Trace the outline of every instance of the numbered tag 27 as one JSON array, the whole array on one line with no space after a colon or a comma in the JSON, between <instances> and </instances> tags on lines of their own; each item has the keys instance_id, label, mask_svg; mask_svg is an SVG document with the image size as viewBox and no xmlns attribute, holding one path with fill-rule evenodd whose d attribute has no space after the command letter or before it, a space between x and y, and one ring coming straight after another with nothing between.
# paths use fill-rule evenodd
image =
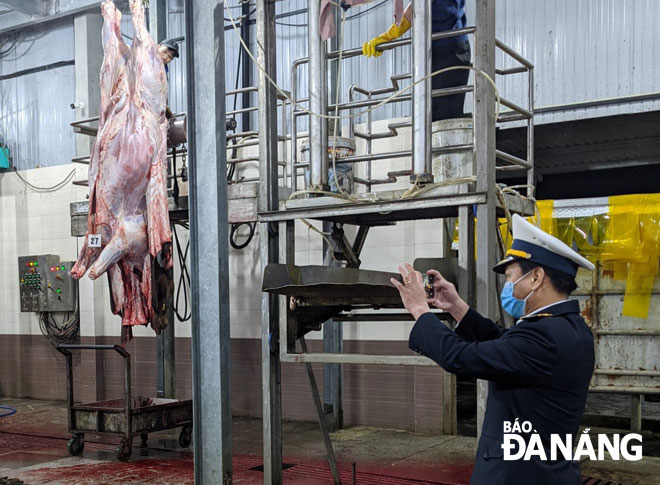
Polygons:
<instances>
[{"instance_id":1,"label":"numbered tag 27","mask_svg":"<svg viewBox=\"0 0 660 485\"><path fill-rule=\"evenodd\" d=\"M88 237L88 246L91 247L95 247L100 248L101 246L101 236L98 234L90 234Z\"/></svg>"}]
</instances>

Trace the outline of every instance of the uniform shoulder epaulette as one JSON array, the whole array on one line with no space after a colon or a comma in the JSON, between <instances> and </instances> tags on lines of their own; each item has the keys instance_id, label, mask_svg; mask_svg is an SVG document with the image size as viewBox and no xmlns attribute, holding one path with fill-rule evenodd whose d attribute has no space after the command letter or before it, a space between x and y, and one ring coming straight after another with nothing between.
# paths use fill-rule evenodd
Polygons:
<instances>
[{"instance_id":1,"label":"uniform shoulder epaulette","mask_svg":"<svg viewBox=\"0 0 660 485\"><path fill-rule=\"evenodd\" d=\"M538 314L534 314L524 317L521 318L525 320L530 319L537 318L550 317L554 316L553 314L549 313L536 313Z\"/></svg>"}]
</instances>

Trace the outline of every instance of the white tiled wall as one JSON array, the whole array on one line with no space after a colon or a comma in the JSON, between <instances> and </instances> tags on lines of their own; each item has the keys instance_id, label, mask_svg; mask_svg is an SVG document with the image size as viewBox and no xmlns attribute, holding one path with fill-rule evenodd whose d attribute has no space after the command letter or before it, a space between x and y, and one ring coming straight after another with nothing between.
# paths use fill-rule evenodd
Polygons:
<instances>
[{"instance_id":1,"label":"white tiled wall","mask_svg":"<svg viewBox=\"0 0 660 485\"><path fill-rule=\"evenodd\" d=\"M51 253L60 255L62 260L75 260L83 239L70 237L69 203L86 199L87 188L70 185L54 193L37 193L25 187L12 172L0 175L0 287L0 334L39 333L36 314L19 313L17 256L22 255ZM361 257L363 269L397 272L398 264L421 257L432 257L441 254L440 236L441 228L439 221L400 222L395 226L374 228L370 231ZM239 251L230 248L231 333L233 338L260 338L261 264L259 257L259 231L248 248ZM94 282L85 277L80 281L81 331L83 336L120 336L120 318L111 313L107 279L103 277ZM346 339L406 340L412 323L399 322L381 323L346 323L344 334ZM296 226L296 265L322 264L322 237L299 222ZM31 183L45 187L55 185L74 169L78 172L74 178L79 179L86 177L86 167L74 165L65 165L21 172ZM408 149L409 133L394 140L383 139L374 144L373 152ZM374 163L373 176L378 177L391 170L400 170L409 164L409 159ZM176 324L176 336L190 336L191 321ZM139 327L134 329L135 336L153 336L153 330ZM377 187L377 189L408 188L408 182L405 176L396 186ZM257 165L243 167L242 176L255 176ZM374 131L385 131L389 121L374 123ZM185 247L188 231L178 228L180 240ZM358 141L358 153L364 149L363 142ZM175 265L175 284L180 269ZM320 333L311 334L310 338L320 338ZM249 156L249 152L238 156Z\"/></svg>"},{"instance_id":2,"label":"white tiled wall","mask_svg":"<svg viewBox=\"0 0 660 485\"><path fill-rule=\"evenodd\" d=\"M0 177L0 264L0 334L40 334L37 313L20 313L19 295L18 256L49 254L59 255L61 261L76 260L78 240L70 236L69 202L84 199L88 189L70 184L54 192L36 192L23 184L15 173L2 173ZM72 170L76 171L73 179L82 179L87 175L84 166L68 164L19 172L29 183L41 187L52 187L67 177ZM101 281L94 283L87 279L80 283L81 299L82 335L94 335L94 314L102 302L94 298L94 286L102 285Z\"/></svg>"}]
</instances>

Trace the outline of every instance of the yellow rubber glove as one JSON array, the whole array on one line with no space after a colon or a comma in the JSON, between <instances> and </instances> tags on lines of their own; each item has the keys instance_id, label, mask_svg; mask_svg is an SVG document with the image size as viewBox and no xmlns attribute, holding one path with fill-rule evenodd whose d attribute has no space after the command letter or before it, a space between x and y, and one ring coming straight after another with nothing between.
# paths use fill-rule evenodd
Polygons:
<instances>
[{"instance_id":1,"label":"yellow rubber glove","mask_svg":"<svg viewBox=\"0 0 660 485\"><path fill-rule=\"evenodd\" d=\"M411 23L404 16L400 24L401 25L392 24L392 26L384 33L363 44L363 55L370 57L377 57L383 54L381 51L376 50L376 47L380 44L398 39L408 31L411 27Z\"/></svg>"}]
</instances>

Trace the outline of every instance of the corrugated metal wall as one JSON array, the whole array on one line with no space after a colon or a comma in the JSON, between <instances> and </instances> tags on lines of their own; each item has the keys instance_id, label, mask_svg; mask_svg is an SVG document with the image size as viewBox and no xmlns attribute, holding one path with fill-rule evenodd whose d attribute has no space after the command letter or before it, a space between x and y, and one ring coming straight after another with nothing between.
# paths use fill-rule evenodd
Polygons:
<instances>
[{"instance_id":1,"label":"corrugated metal wall","mask_svg":"<svg viewBox=\"0 0 660 485\"><path fill-rule=\"evenodd\" d=\"M658 91L660 84L660 64L653 61L660 51L660 2L654 0L497 0L497 36L535 63L535 106L540 107ZM74 151L74 138L68 126L74 113L67 105L73 100L61 93L73 92L73 66L0 83L0 132L12 147L19 168L67 163ZM16 53L0 59L0 76L30 66L73 58L73 25L70 18L39 26L22 41ZM390 75L411 72L410 49L400 49L375 59L357 57L343 62L340 101L347 101L349 86L354 83L371 88L388 87ZM292 61L307 54L307 13L277 19L278 84L285 90L290 90L290 68ZM343 48L354 48L386 29L392 21L392 2L384 0L348 11ZM536 123L660 109L660 101L645 102L542 114L537 117ZM185 44L184 40L180 56L170 67L170 104L174 112L186 110ZM226 89L235 87L240 48L235 30L229 28L226 32ZM525 107L527 87L525 75L519 74L508 78L498 77L501 95ZM169 0L168 36L184 36L183 0ZM373 113L375 119L410 115L410 103L402 103L381 108ZM306 10L308 2L304 0L277 1L277 14ZM299 96L306 97L307 72L304 66L299 73ZM232 16L237 19L241 13L239 0L228 0ZM126 36L133 36L130 15L125 15L122 25ZM474 0L467 0L468 24L474 23ZM498 67L510 66L514 63L499 53L497 59ZM254 53L254 24L251 28L250 47ZM306 120L300 120L299 129L306 130ZM234 99L229 97L228 110L233 109ZM256 79L256 69L252 66L252 79ZM240 108L243 102L239 96L236 104ZM256 93L250 97L256 104ZM252 127L257 122L253 114ZM242 86L240 74L237 85Z\"/></svg>"},{"instance_id":2,"label":"corrugated metal wall","mask_svg":"<svg viewBox=\"0 0 660 485\"><path fill-rule=\"evenodd\" d=\"M42 166L52 166L68 163L75 154L75 143L73 133L69 126L75 114L69 105L74 101L74 65L64 66L0 81L0 136L8 146L16 166L20 170ZM70 17L20 32L15 47L0 58L0 76L5 76L63 61L74 61L73 19ZM13 34L0 43L0 51L6 51L14 44Z\"/></svg>"},{"instance_id":3,"label":"corrugated metal wall","mask_svg":"<svg viewBox=\"0 0 660 485\"><path fill-rule=\"evenodd\" d=\"M496 15L497 37L532 61L535 66L535 107L540 107L660 91L660 66L656 60L660 51L660 1L651 0L498 0ZM541 123L660 109L660 102L653 101L539 115L535 122ZM523 74L509 79L498 78L498 85L506 97L522 102L526 92L526 85L522 84ZM468 12L473 11L474 0L467 0ZM501 55L497 57L498 67L504 63Z\"/></svg>"}]
</instances>

